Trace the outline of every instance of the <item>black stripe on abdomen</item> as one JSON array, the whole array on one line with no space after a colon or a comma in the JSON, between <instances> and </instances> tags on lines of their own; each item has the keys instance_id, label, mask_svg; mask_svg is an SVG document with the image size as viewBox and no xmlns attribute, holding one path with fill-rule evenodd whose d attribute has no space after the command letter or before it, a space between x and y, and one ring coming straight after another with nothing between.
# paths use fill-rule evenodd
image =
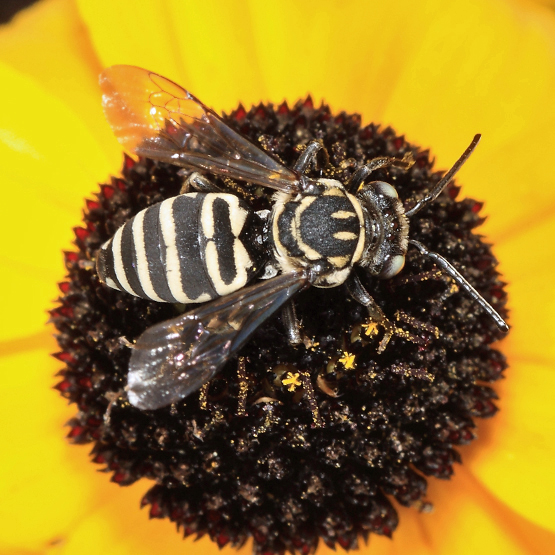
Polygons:
<instances>
[{"instance_id":1,"label":"black stripe on abdomen","mask_svg":"<svg viewBox=\"0 0 555 555\"><path fill-rule=\"evenodd\" d=\"M123 228L121 240L121 258L126 277L129 285L136 295L143 298L149 298L141 285L137 271L137 257L134 243L133 226L134 218L126 223Z\"/></svg>"},{"instance_id":2,"label":"black stripe on abdomen","mask_svg":"<svg viewBox=\"0 0 555 555\"><path fill-rule=\"evenodd\" d=\"M230 218L230 212L228 203L223 198L218 198L213 202L214 240L216 248L218 260L218 269L221 280L227 285L231 284L237 276L237 268L236 268L234 247L235 237L232 230Z\"/></svg>"},{"instance_id":3,"label":"black stripe on abdomen","mask_svg":"<svg viewBox=\"0 0 555 555\"><path fill-rule=\"evenodd\" d=\"M149 274L150 276L152 287L157 295L165 301L169 302L176 303L177 301L170 291L167 280L164 259L165 261L165 249L163 243L159 220L160 208L161 203L152 206L145 211L143 223L143 231L142 238L144 242Z\"/></svg>"},{"instance_id":4,"label":"black stripe on abdomen","mask_svg":"<svg viewBox=\"0 0 555 555\"><path fill-rule=\"evenodd\" d=\"M202 207L207 195L200 194L196 195L181 195L173 199L172 213L175 225L175 244L179 259L179 265L181 273L181 285L183 292L191 302L201 298L203 302L218 297L207 274L201 251L201 237L199 237L199 223Z\"/></svg>"}]
</instances>

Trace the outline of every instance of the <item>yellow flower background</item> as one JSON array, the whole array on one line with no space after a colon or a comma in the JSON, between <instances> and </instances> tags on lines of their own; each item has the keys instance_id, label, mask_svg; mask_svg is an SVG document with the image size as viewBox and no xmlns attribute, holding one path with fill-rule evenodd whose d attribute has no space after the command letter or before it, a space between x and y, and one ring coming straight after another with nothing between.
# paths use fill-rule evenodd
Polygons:
<instances>
[{"instance_id":1,"label":"yellow flower background","mask_svg":"<svg viewBox=\"0 0 555 555\"><path fill-rule=\"evenodd\" d=\"M138 504L148 485L141 481L125 489L112 483L89 462L88 447L70 446L64 438L64 425L74 412L52 388L61 365L48 355L58 349L45 319L64 274L61 251L71 249L72 227L79 225L84 199L121 166L122 154L102 115L96 78L103 67L122 62L149 68L182 84L215 110L229 110L241 102L296 100L311 91L316 101L324 99L335 109L361 113L364 121L391 125L410 141L432 149L439 168L449 168L477 131L483 134L482 143L458 177L464 195L486 201L484 211L490 217L481 230L493 244L509 289L512 333L500 346L510 361L505 381L496 385L501 411L494 419L478 423L479 440L461 450L464 463L450 482L429 481L429 497L436 507L430 515L399 507L400 525L392 540L374 536L362 551L374 554L548 554L555 547L555 290L555 16L546 4L505 0L399 0L394 3L358 0L281 1L169 0L43 0L0 29L0 270L2 296L0 326L0 554L5 555L86 555L201 554L216 553L218 548L207 539L183 541L169 521L150 521Z\"/></svg>"}]
</instances>

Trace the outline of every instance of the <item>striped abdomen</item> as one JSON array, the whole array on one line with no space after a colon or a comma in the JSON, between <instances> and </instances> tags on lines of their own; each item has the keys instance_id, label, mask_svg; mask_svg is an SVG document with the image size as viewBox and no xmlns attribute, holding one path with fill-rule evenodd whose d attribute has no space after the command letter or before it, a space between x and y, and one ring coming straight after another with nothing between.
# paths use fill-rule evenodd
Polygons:
<instances>
[{"instance_id":1,"label":"striped abdomen","mask_svg":"<svg viewBox=\"0 0 555 555\"><path fill-rule=\"evenodd\" d=\"M97 269L100 279L109 286L147 299L177 303L200 303L228 294L241 288L249 281L255 270L253 247L246 243L242 237L250 219L251 212L247 205L234 195L211 193L188 193L171 198L143 210L121 227L111 239L100 248L97 257Z\"/></svg>"}]
</instances>

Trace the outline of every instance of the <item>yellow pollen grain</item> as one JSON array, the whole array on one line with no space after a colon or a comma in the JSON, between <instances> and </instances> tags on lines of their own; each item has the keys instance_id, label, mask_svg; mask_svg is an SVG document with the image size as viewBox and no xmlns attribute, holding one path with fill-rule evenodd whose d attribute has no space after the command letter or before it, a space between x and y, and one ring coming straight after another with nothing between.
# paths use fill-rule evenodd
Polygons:
<instances>
[{"instance_id":1,"label":"yellow pollen grain","mask_svg":"<svg viewBox=\"0 0 555 555\"><path fill-rule=\"evenodd\" d=\"M287 372L287 378L283 379L282 380L282 384L286 386L288 386L288 390L291 392L297 390L295 389L301 385L300 376L300 374L298 373Z\"/></svg>"},{"instance_id":2,"label":"yellow pollen grain","mask_svg":"<svg viewBox=\"0 0 555 555\"><path fill-rule=\"evenodd\" d=\"M365 335L370 336L375 336L378 331L378 326L376 322L370 322L367 324L363 324L362 327L365 331Z\"/></svg>"},{"instance_id":3,"label":"yellow pollen grain","mask_svg":"<svg viewBox=\"0 0 555 555\"><path fill-rule=\"evenodd\" d=\"M338 361L343 364L344 368L347 370L353 369L355 366L355 355L351 353L347 352L344 352L342 357Z\"/></svg>"}]
</instances>

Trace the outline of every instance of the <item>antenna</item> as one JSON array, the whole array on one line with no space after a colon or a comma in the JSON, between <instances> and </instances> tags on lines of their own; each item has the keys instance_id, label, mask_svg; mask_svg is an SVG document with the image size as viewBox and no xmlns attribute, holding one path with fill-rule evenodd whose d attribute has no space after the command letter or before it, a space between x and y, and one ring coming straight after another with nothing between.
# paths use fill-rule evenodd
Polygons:
<instances>
[{"instance_id":1,"label":"antenna","mask_svg":"<svg viewBox=\"0 0 555 555\"><path fill-rule=\"evenodd\" d=\"M469 146L453 166L443 177L439 182L424 198L417 202L415 206L404 213L409 218L410 218L428 204L434 201L441 193L470 156L478 144L481 138L481 134L476 134Z\"/></svg>"},{"instance_id":2,"label":"antenna","mask_svg":"<svg viewBox=\"0 0 555 555\"><path fill-rule=\"evenodd\" d=\"M499 314L449 262L445 258L438 254L430 251L420 243L414 240L409 240L409 243L413 245L423 254L430 258L440 267L454 279L456 283L464 289L493 319L500 330L504 332L508 332L510 328Z\"/></svg>"}]
</instances>

